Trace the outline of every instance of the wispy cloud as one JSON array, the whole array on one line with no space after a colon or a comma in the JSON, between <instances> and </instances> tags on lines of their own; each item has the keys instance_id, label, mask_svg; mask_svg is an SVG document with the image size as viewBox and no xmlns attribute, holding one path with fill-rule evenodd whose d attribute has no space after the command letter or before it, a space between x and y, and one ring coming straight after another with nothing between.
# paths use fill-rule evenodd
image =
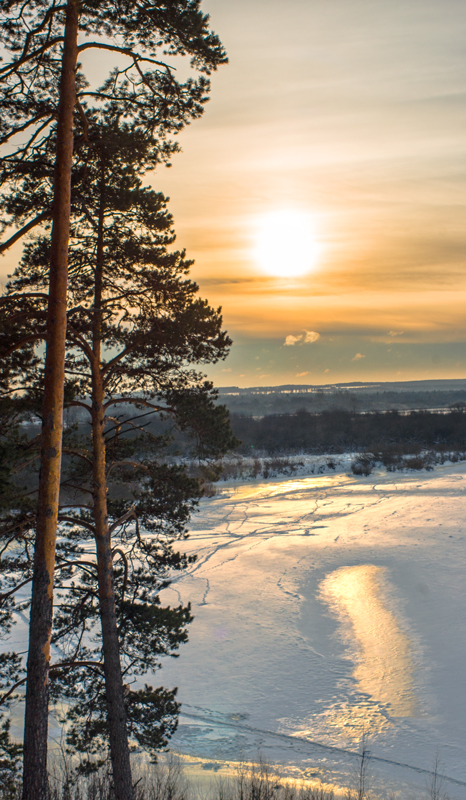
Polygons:
<instances>
[{"instance_id":1,"label":"wispy cloud","mask_svg":"<svg viewBox=\"0 0 466 800\"><path fill-rule=\"evenodd\" d=\"M304 339L304 343L313 343L317 341L320 337L320 333L313 331L305 331Z\"/></svg>"},{"instance_id":2,"label":"wispy cloud","mask_svg":"<svg viewBox=\"0 0 466 800\"><path fill-rule=\"evenodd\" d=\"M387 334L391 337L401 336L404 332L405 331L400 331L390 330Z\"/></svg>"},{"instance_id":3,"label":"wispy cloud","mask_svg":"<svg viewBox=\"0 0 466 800\"><path fill-rule=\"evenodd\" d=\"M296 374L296 377L303 377L309 374L309 372L308 371L304 371Z\"/></svg>"},{"instance_id":4,"label":"wispy cloud","mask_svg":"<svg viewBox=\"0 0 466 800\"><path fill-rule=\"evenodd\" d=\"M356 353L356 355L351 359L353 361L357 361L362 359L366 356L360 353Z\"/></svg>"},{"instance_id":5,"label":"wispy cloud","mask_svg":"<svg viewBox=\"0 0 466 800\"><path fill-rule=\"evenodd\" d=\"M315 331L310 331L304 330L303 333L297 336L291 335L287 335L283 346L292 346L297 345L310 344L315 342L320 338L320 334Z\"/></svg>"},{"instance_id":6,"label":"wispy cloud","mask_svg":"<svg viewBox=\"0 0 466 800\"><path fill-rule=\"evenodd\" d=\"M299 336L298 337L291 335L287 335L284 344L284 346L293 346L301 342L302 344L301 338L303 337Z\"/></svg>"}]
</instances>

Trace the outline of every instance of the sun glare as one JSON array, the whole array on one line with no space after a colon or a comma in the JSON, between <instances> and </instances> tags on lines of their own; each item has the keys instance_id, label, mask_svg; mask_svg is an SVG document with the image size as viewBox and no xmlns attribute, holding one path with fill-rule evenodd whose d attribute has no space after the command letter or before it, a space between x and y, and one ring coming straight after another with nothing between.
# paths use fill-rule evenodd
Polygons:
<instances>
[{"instance_id":1,"label":"sun glare","mask_svg":"<svg viewBox=\"0 0 466 800\"><path fill-rule=\"evenodd\" d=\"M260 218L256 233L254 255L261 269L269 275L277 277L295 277L303 275L315 267L320 251L320 246L316 236L316 232L310 215L300 211L292 210L279 210L265 215Z\"/></svg>"}]
</instances>

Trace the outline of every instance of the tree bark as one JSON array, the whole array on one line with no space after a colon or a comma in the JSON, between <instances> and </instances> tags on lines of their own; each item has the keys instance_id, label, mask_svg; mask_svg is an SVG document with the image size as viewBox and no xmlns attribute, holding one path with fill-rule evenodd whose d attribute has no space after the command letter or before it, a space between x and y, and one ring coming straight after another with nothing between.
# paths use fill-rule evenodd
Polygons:
<instances>
[{"instance_id":1,"label":"tree bark","mask_svg":"<svg viewBox=\"0 0 466 800\"><path fill-rule=\"evenodd\" d=\"M96 259L93 325L92 404L93 470L93 501L98 573L99 599L102 634L107 715L115 796L116 800L133 800L133 790L127 730L122 673L121 669L113 574L113 561L108 520L107 501L106 460L104 429L105 422L104 399L105 392L101 368L103 240L105 172L102 166L98 238Z\"/></svg>"},{"instance_id":2,"label":"tree bark","mask_svg":"<svg viewBox=\"0 0 466 800\"><path fill-rule=\"evenodd\" d=\"M40 477L29 640L24 741L23 800L48 800L47 757L48 719L48 689L53 606L53 582L60 480L63 420L63 401L69 230L70 218L71 175L73 146L73 117L76 98L76 74L79 15L79 0L67 0L57 130L57 144L54 183L54 198L48 309Z\"/></svg>"}]
</instances>

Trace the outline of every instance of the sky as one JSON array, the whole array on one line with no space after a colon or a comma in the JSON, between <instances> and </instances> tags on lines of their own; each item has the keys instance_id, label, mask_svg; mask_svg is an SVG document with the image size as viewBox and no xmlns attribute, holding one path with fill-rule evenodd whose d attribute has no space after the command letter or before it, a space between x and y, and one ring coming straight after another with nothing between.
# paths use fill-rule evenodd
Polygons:
<instances>
[{"instance_id":1,"label":"sky","mask_svg":"<svg viewBox=\"0 0 466 800\"><path fill-rule=\"evenodd\" d=\"M161 168L147 180L170 197L179 247L186 247L188 256L195 259L192 275L211 304L223 307L224 323L234 343L228 360L205 370L217 385L329 384L334 382L463 378L466 371L466 4L461 0L221 0L204 0L202 7L228 51L229 61L213 75L211 99L202 118L183 131L178 139L183 151L174 157L171 169ZM14 247L1 266L4 273L18 254Z\"/></svg>"},{"instance_id":2,"label":"sky","mask_svg":"<svg viewBox=\"0 0 466 800\"><path fill-rule=\"evenodd\" d=\"M211 304L223 306L224 322L235 344L227 361L207 370L218 385L322 384L351 380L398 380L466 377L466 4L457 0L351 0L206 0L203 5L227 50L230 62L213 76L212 95L203 117L180 135L183 153L174 157L172 170L161 170L155 177L158 187L169 195L179 242L196 261L192 274ZM255 254L257 231L270 214L278 222L280 212L308 218L319 248L308 273L293 277L293 264L283 259L283 276L268 276ZM291 242L290 262L297 258Z\"/></svg>"}]
</instances>

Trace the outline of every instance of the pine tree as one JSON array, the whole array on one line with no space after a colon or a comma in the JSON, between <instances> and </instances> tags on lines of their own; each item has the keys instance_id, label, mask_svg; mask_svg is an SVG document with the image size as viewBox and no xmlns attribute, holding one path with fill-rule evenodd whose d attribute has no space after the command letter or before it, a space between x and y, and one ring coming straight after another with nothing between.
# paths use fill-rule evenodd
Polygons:
<instances>
[{"instance_id":1,"label":"pine tree","mask_svg":"<svg viewBox=\"0 0 466 800\"><path fill-rule=\"evenodd\" d=\"M159 609L157 595L170 569L186 567L186 560L171 551L174 539L185 536L185 524L199 491L196 483L186 478L181 467L160 464L160 449L165 437L142 443L139 436L128 439L128 431L145 430L133 421L122 425L111 420L121 403L173 415L180 427L195 431L198 455L207 456L223 452L233 444L225 409L214 405L212 387L188 365L213 361L226 355L230 341L221 331L220 315L196 298L197 286L185 277L189 266L182 253L167 250L174 238L163 196L143 187L136 171L151 152L146 140L115 125L94 136L94 158L75 166L75 194L87 212L73 228L70 251L70 267L74 277L70 291L68 321L69 355L66 362L70 391L90 396L88 408L92 424L92 443L65 442L65 463L72 475L61 479L65 489L93 495L93 510L59 513L58 520L71 527L69 543L60 542L58 567L69 580L66 564L85 557L86 548L76 545L79 530L94 538L97 546L97 576L102 633L107 722L103 723L101 682L94 677L98 662L94 653L91 658L84 633L95 621L96 592L89 592L89 561L79 588L66 589L55 625L54 642L65 640L75 655L53 669L55 693L64 693L69 703L77 691L67 692L69 670L75 670L81 686L79 703L69 711L73 724L69 736L74 745L89 753L90 740L96 733L109 734L114 776L127 753L125 722L126 713L137 740L155 750L172 730L177 709L173 693L151 688L125 694L121 673L119 648L137 674L155 668L158 654L172 650L186 635L183 627L190 620L189 609ZM39 339L44 333L42 291L46 284L49 240L44 235L27 247L23 264L8 290L19 314L23 302L31 322L30 297L36 298L34 328ZM123 587L117 595L113 577L111 534L124 537L117 550L125 565ZM107 498L109 469L113 488L120 480L133 498L125 503ZM171 538L169 545L140 540L141 520L146 530ZM128 572L127 549L130 541L131 563L138 562L138 570ZM21 369L20 383L25 375L29 391L32 379ZM72 499L75 510L84 500L80 497ZM86 407L85 399L72 401L80 408ZM127 529L132 519L134 527L132 541ZM75 460L93 469L76 469ZM106 441L110 422L110 460ZM124 598L131 589L132 603ZM123 621L131 618L131 631ZM90 668L93 680L84 677ZM94 727L88 719L96 715Z\"/></svg>"},{"instance_id":2,"label":"pine tree","mask_svg":"<svg viewBox=\"0 0 466 800\"><path fill-rule=\"evenodd\" d=\"M80 54L91 48L115 52L127 57L140 78L139 89L156 95L151 80L154 66L162 67L169 77L172 71L155 58L160 47L170 55L191 54L193 66L207 72L226 59L218 38L208 30L208 18L200 12L198 0L181 0L160 5L153 2L104 2L68 0L64 6L42 0L4 0L0 5L3 16L1 26L5 48L13 54L11 60L0 67L1 96L4 113L0 126L0 143L10 142L17 133L27 134L26 141L7 158L8 165L13 165L13 177L21 173L25 163L35 160L51 140L55 140L53 200L48 210L41 207L38 215L29 208L23 224L9 242L41 222L50 214L53 221L51 242L46 329L46 350L40 483L39 490L27 681L25 739L24 800L47 798L46 749L47 729L48 677L52 617L53 587L61 457L66 316L71 181L75 120L82 110L82 98L95 92L85 92L85 79L77 76L77 61ZM126 70L115 69L98 96L105 103L120 104L120 88L127 85ZM123 781L127 798L131 795L130 774L127 768ZM135 78L132 107L138 114L138 82ZM84 140L89 139L85 116L82 122ZM119 113L132 115L122 101ZM78 35L83 33L84 41L78 45Z\"/></svg>"}]
</instances>

